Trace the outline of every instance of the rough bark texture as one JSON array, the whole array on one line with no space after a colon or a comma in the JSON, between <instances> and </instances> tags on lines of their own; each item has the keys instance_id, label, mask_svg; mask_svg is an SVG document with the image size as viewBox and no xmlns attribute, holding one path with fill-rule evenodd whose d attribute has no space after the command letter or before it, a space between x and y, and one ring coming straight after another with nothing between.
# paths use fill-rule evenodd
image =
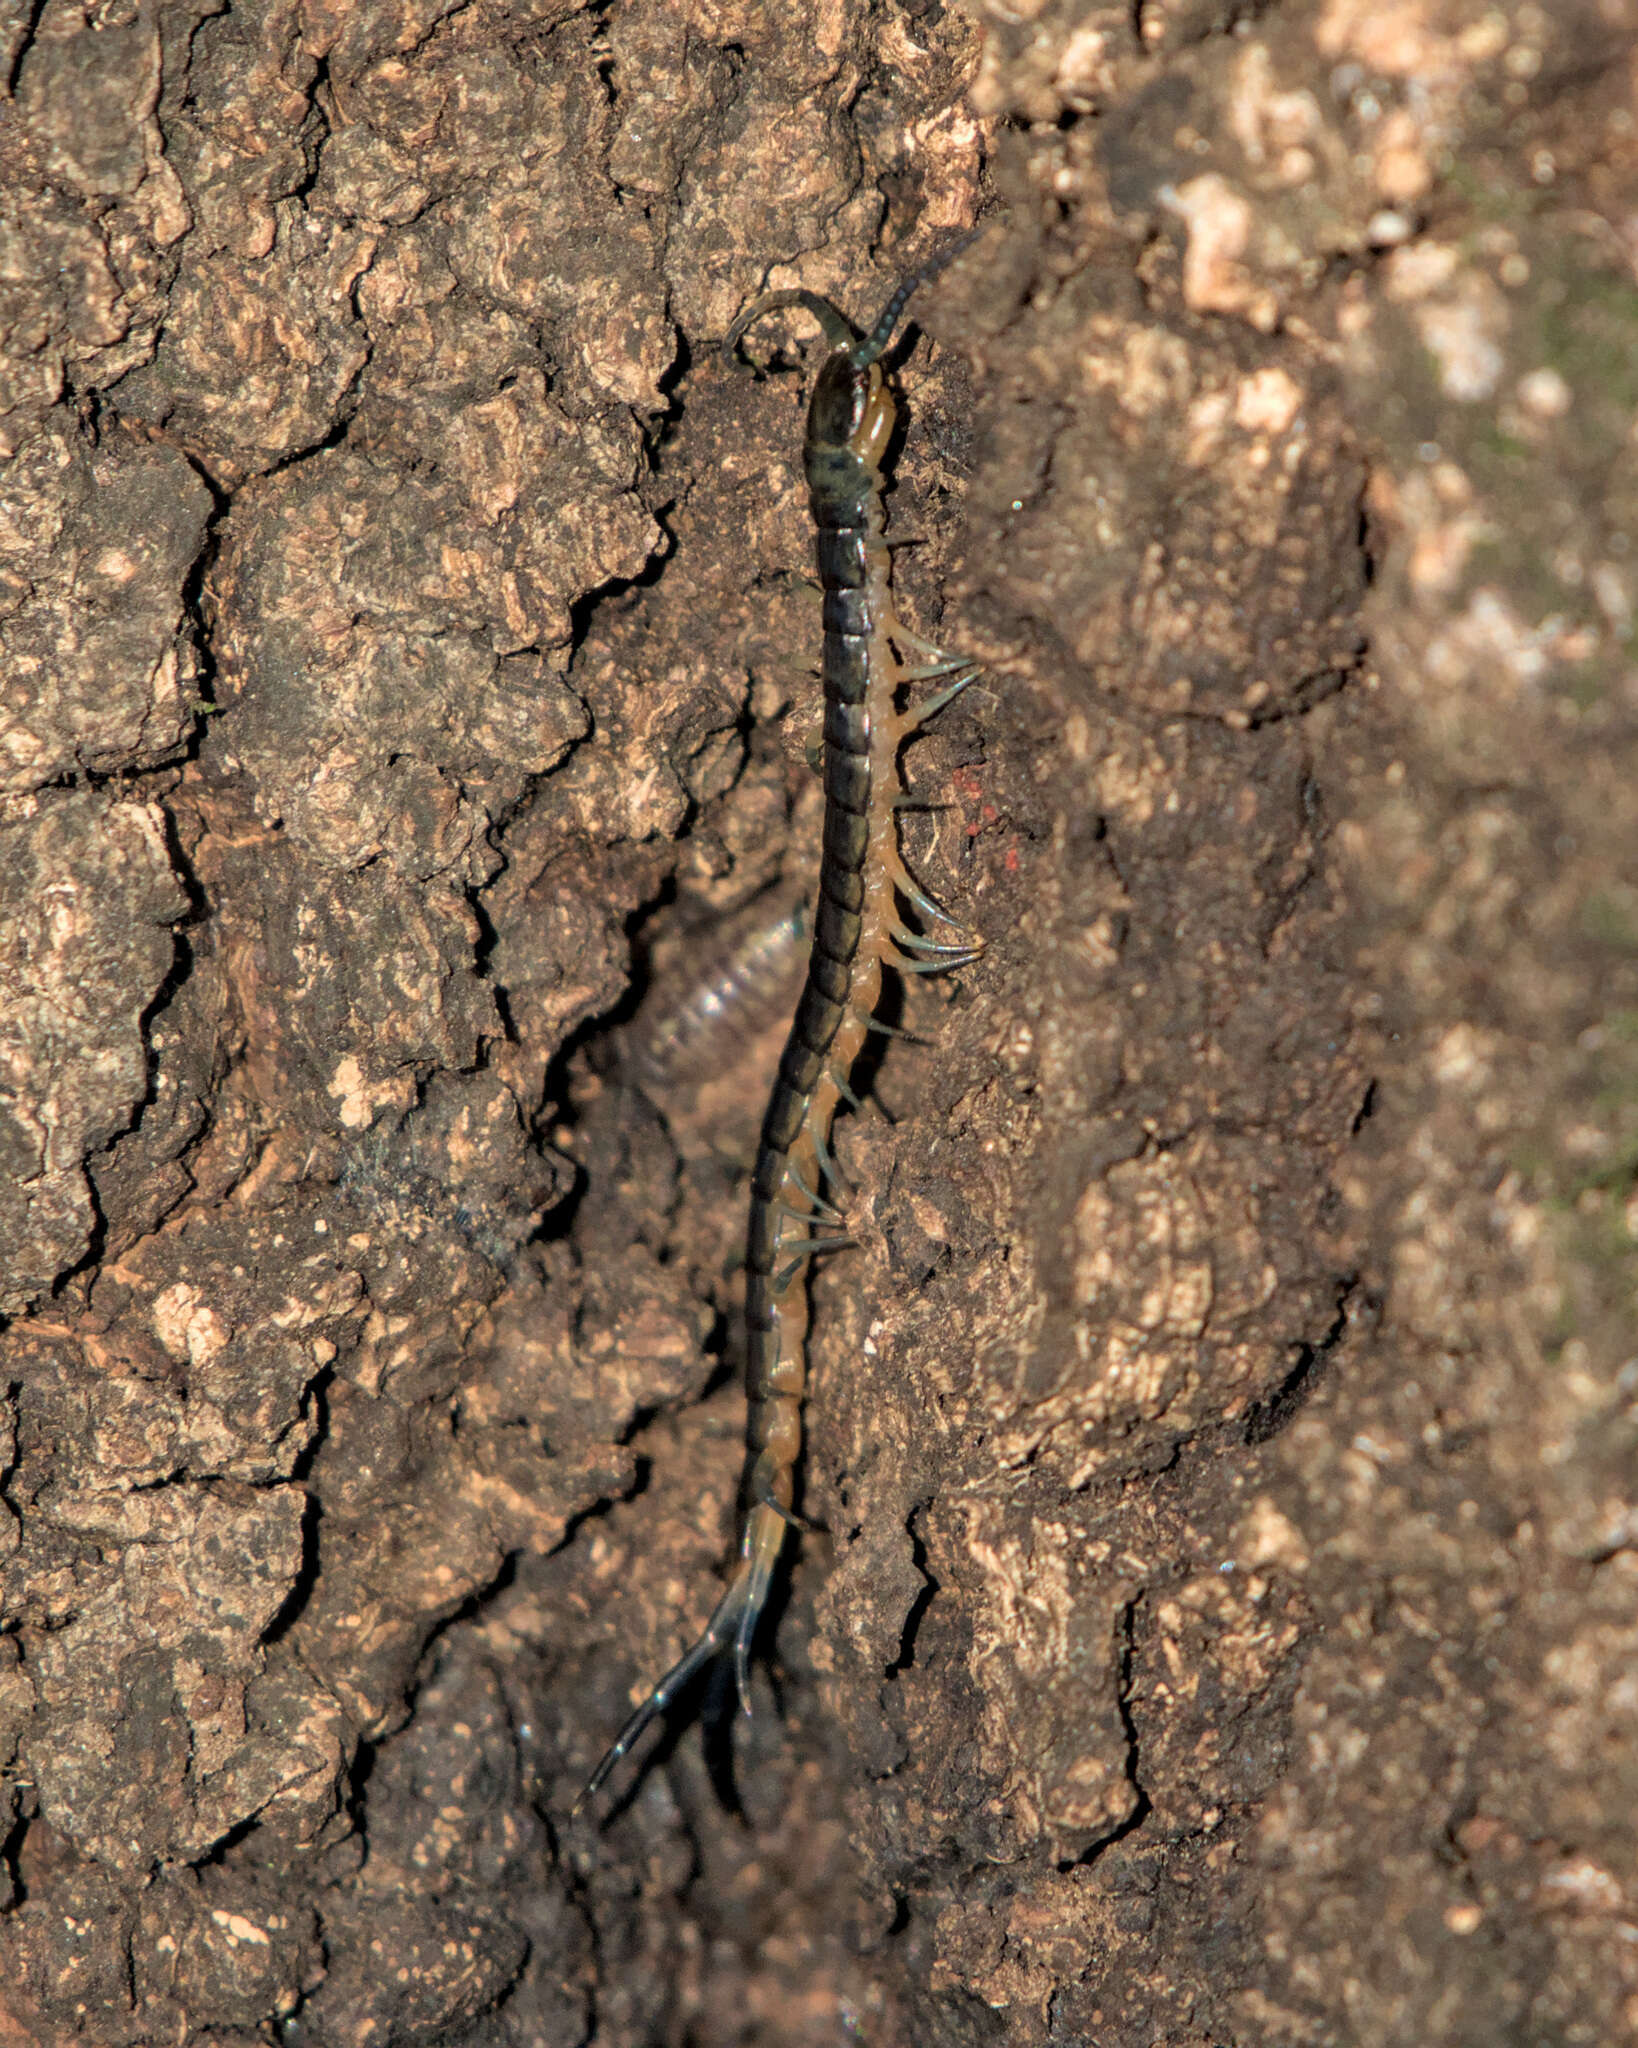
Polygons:
<instances>
[{"instance_id":1,"label":"rough bark texture","mask_svg":"<svg viewBox=\"0 0 1638 2048\"><path fill-rule=\"evenodd\" d=\"M599 0L9 1L0 11L0 978L0 2044L455 2048L769 2044L1441 2048L1638 2042L1638 748L1638 17L1631 0L1174 0ZM816 614L798 453L812 329L758 328L759 375L713 345L765 281L827 290L857 312L988 203L995 225L920 308L891 516L906 614L985 659L987 682L908 751L912 861L989 942L956 989L915 989L841 1143L859 1246L816 1275L806 1512L828 1533L802 1545L748 1725L716 1695L624 1775L611 1811L570 1821L575 1792L634 1697L697 1628L731 1539L741 1420L733 1319L749 1140L782 1025L777 974L704 1051L669 1031L722 943L785 911L813 873Z\"/></svg>"}]
</instances>

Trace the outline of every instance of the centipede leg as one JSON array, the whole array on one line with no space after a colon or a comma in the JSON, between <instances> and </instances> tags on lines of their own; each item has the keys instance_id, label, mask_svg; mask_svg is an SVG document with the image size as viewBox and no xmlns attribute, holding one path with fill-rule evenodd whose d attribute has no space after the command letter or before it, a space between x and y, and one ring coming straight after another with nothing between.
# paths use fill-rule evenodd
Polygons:
<instances>
[{"instance_id":1,"label":"centipede leg","mask_svg":"<svg viewBox=\"0 0 1638 2048\"><path fill-rule=\"evenodd\" d=\"M923 726L956 699L977 680L982 670L976 665L957 675L955 679L924 702L903 715L904 730L907 735Z\"/></svg>"},{"instance_id":2,"label":"centipede leg","mask_svg":"<svg viewBox=\"0 0 1638 2048\"><path fill-rule=\"evenodd\" d=\"M926 662L935 664L956 662L964 658L918 634L896 618L892 627L891 636L894 640L920 656Z\"/></svg>"},{"instance_id":3,"label":"centipede leg","mask_svg":"<svg viewBox=\"0 0 1638 2048\"><path fill-rule=\"evenodd\" d=\"M814 1210L828 1221L840 1223L844 1220L841 1213L795 1172L795 1168L787 1167L787 1177L812 1204Z\"/></svg>"},{"instance_id":4,"label":"centipede leg","mask_svg":"<svg viewBox=\"0 0 1638 2048\"><path fill-rule=\"evenodd\" d=\"M929 1041L924 1037L885 1022L872 1016L861 1020L867 1033L924 1047Z\"/></svg>"},{"instance_id":5,"label":"centipede leg","mask_svg":"<svg viewBox=\"0 0 1638 2048\"><path fill-rule=\"evenodd\" d=\"M752 1717L749 1676L750 1655L754 1640L759 1613L748 1608L741 1618L734 1645L734 1668L736 1688L742 1711L747 1718Z\"/></svg>"},{"instance_id":6,"label":"centipede leg","mask_svg":"<svg viewBox=\"0 0 1638 2048\"><path fill-rule=\"evenodd\" d=\"M890 962L898 973L924 975L948 972L970 964L980 957L979 949L969 949L953 954L947 958L921 959L905 956L902 951L896 951Z\"/></svg>"},{"instance_id":7,"label":"centipede leg","mask_svg":"<svg viewBox=\"0 0 1638 2048\"><path fill-rule=\"evenodd\" d=\"M809 1137L817 1164L824 1175L833 1185L846 1189L852 1185L839 1166L818 1124L814 1122L810 1125Z\"/></svg>"},{"instance_id":8,"label":"centipede leg","mask_svg":"<svg viewBox=\"0 0 1638 2048\"><path fill-rule=\"evenodd\" d=\"M982 942L975 938L961 944L946 944L900 926L894 928L891 935L895 944L902 950L924 958L942 957L948 964L958 956L965 958L975 957L982 949Z\"/></svg>"},{"instance_id":9,"label":"centipede leg","mask_svg":"<svg viewBox=\"0 0 1638 2048\"><path fill-rule=\"evenodd\" d=\"M748 1718L752 1712L749 1682L750 1654L785 1535L785 1520L782 1510L773 1537L766 1537L754 1526L762 1508L774 1504L765 1502L753 1509L747 1525L745 1554L749 1564L742 1606L738 1614L734 1637L734 1666L736 1687L743 1711Z\"/></svg>"},{"instance_id":10,"label":"centipede leg","mask_svg":"<svg viewBox=\"0 0 1638 2048\"><path fill-rule=\"evenodd\" d=\"M935 919L956 930L963 930L961 923L915 882L901 863L894 872L894 886L912 907L922 915Z\"/></svg>"},{"instance_id":11,"label":"centipede leg","mask_svg":"<svg viewBox=\"0 0 1638 2048\"><path fill-rule=\"evenodd\" d=\"M814 1526L768 1493L764 1493L755 1499L751 1505L768 1509L779 1516L788 1527L802 1535L811 1535L816 1533Z\"/></svg>"},{"instance_id":12,"label":"centipede leg","mask_svg":"<svg viewBox=\"0 0 1638 2048\"><path fill-rule=\"evenodd\" d=\"M832 1069L829 1073L829 1078L837 1090L840 1099L856 1112L863 1111L863 1102L846 1077Z\"/></svg>"},{"instance_id":13,"label":"centipede leg","mask_svg":"<svg viewBox=\"0 0 1638 2048\"><path fill-rule=\"evenodd\" d=\"M944 659L905 669L900 672L898 682L905 683L927 681L950 675L971 664L967 656L951 655Z\"/></svg>"},{"instance_id":14,"label":"centipede leg","mask_svg":"<svg viewBox=\"0 0 1638 2048\"><path fill-rule=\"evenodd\" d=\"M616 1739L598 1765L571 1809L571 1817L580 1813L652 1722L664 1715L671 1704L720 1652L743 1625L742 1607L750 1592L751 1574L739 1575L723 1596L699 1638L661 1678L627 1720Z\"/></svg>"},{"instance_id":15,"label":"centipede leg","mask_svg":"<svg viewBox=\"0 0 1638 2048\"><path fill-rule=\"evenodd\" d=\"M840 1214L827 1205L823 1211L804 1211L782 1202L773 1204L774 1213L801 1226L805 1232L811 1232L816 1222L824 1222L839 1226L844 1222ZM782 1233L780 1240L782 1244L785 1240Z\"/></svg>"},{"instance_id":16,"label":"centipede leg","mask_svg":"<svg viewBox=\"0 0 1638 2048\"><path fill-rule=\"evenodd\" d=\"M857 1241L854 1237L837 1237L823 1240L811 1240L796 1251L794 1256L770 1278L770 1287L776 1298L784 1294L806 1260L820 1253L856 1247Z\"/></svg>"},{"instance_id":17,"label":"centipede leg","mask_svg":"<svg viewBox=\"0 0 1638 2048\"><path fill-rule=\"evenodd\" d=\"M774 1275L771 1284L775 1294L783 1293L805 1260L818 1254L856 1247L857 1240L853 1236L839 1236L825 1238L810 1238L795 1249L794 1254Z\"/></svg>"},{"instance_id":18,"label":"centipede leg","mask_svg":"<svg viewBox=\"0 0 1638 2048\"><path fill-rule=\"evenodd\" d=\"M809 1210L800 1210L793 1206L782 1202L777 1202L771 1206L776 1215L809 1229L815 1221L816 1212Z\"/></svg>"}]
</instances>

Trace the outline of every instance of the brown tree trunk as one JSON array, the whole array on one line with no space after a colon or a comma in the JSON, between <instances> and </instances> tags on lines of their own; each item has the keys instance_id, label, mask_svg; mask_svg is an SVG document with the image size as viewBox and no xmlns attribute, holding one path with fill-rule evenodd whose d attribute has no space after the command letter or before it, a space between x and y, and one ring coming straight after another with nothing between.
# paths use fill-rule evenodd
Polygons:
<instances>
[{"instance_id":1,"label":"brown tree trunk","mask_svg":"<svg viewBox=\"0 0 1638 2048\"><path fill-rule=\"evenodd\" d=\"M0 452L0 1347L0 2043L958 2048L961 2043L1417 2048L1638 2041L1638 857L1638 20L1632 3L800 0L42 3L1 9ZM907 751L909 859L987 946L946 989L913 988L839 1140L857 1246L814 1275L806 1514L749 1724L713 1688L576 1820L574 1797L634 1698L694 1634L731 1546L742 1409L733 1376L748 1154L789 997L777 965L712 1028L698 990L812 886L818 614L798 447L817 346L800 314L729 364L716 343L763 285L800 282L872 317L896 278L989 208L990 228L918 305L889 520L906 616L985 660L985 681Z\"/></svg>"}]
</instances>

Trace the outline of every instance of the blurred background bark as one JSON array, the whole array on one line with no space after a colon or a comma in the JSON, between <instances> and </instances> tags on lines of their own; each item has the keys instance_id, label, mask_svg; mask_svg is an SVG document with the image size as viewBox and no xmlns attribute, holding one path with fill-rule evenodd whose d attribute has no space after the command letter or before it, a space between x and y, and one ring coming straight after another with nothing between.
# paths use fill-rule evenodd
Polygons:
<instances>
[{"instance_id":1,"label":"blurred background bark","mask_svg":"<svg viewBox=\"0 0 1638 2048\"><path fill-rule=\"evenodd\" d=\"M1638 1260L1638 21L1630 3L875 0L359 0L10 0L0 10L0 839L0 2043L228 2044L832 2044L1605 2044L1638 2039L1638 1373L1631 1336ZM599 1817L569 1807L634 1696L694 1633L731 1542L741 1423L734 1316L748 1149L783 1023L778 975L702 1053L676 1040L704 976L786 920L814 874L817 606L798 448L817 343L800 315L731 367L716 343L757 290L798 281L871 315L900 275L988 209L989 231L918 305L890 518L906 614L986 661L986 682L908 751L910 858L989 945L955 988L916 991L840 1141L860 1246L816 1276L805 1541L747 1726L718 1695L642 1755Z\"/></svg>"}]
</instances>

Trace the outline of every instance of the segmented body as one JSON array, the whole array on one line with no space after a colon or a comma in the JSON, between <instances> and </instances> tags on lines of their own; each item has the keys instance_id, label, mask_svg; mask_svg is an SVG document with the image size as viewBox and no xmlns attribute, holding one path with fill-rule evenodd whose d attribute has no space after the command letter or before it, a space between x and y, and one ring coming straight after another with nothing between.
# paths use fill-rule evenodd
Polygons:
<instances>
[{"instance_id":1,"label":"segmented body","mask_svg":"<svg viewBox=\"0 0 1638 2048\"><path fill-rule=\"evenodd\" d=\"M724 939L695 971L685 994L642 1030L629 1055L631 1076L647 1092L662 1096L677 1087L709 1081L723 1074L723 1045L743 1041L789 1016L798 976L811 945L812 923L808 905L785 902L772 914L756 905L733 923Z\"/></svg>"},{"instance_id":2,"label":"segmented body","mask_svg":"<svg viewBox=\"0 0 1638 2048\"><path fill-rule=\"evenodd\" d=\"M709 1661L732 1645L738 1690L747 1713L750 1649L794 1515L795 1468L801 1452L809 1303L800 1265L810 1254L847 1245L841 1216L824 1191L836 1181L828 1139L839 1102L854 1099L847 1078L873 1025L885 970L926 974L974 958L977 942L946 943L906 926L900 903L953 929L955 924L915 883L904 866L897 839L898 753L905 738L974 679L975 667L909 632L894 615L883 526L881 463L896 411L878 362L912 290L965 247L965 239L900 287L864 341L830 303L802 290L771 294L735 322L727 347L767 310L798 303L815 315L833 346L810 400L804 458L823 594L824 788L823 851L806 978L763 1121L751 1191L746 1250L747 1440L743 1530L738 1568L700 1637L643 1700L593 1774L581 1800L593 1794L646 1727ZM945 685L912 712L897 707L901 684L936 677Z\"/></svg>"}]
</instances>

